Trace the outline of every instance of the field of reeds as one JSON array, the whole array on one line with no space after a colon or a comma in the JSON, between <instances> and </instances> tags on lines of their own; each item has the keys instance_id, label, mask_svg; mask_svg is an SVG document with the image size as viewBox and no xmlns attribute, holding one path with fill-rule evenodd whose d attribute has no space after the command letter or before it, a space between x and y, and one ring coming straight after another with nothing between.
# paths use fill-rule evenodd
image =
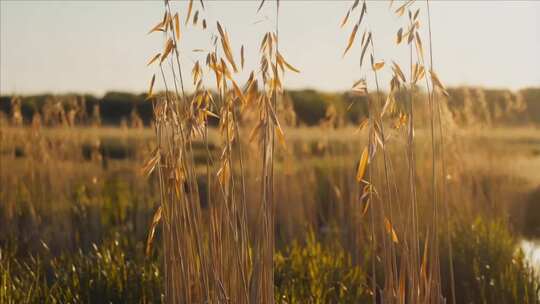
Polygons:
<instances>
[{"instance_id":1,"label":"field of reeds","mask_svg":"<svg viewBox=\"0 0 540 304\"><path fill-rule=\"evenodd\" d=\"M153 245L147 254L147 241L153 219L160 202L159 182L143 175L141 166L157 145L150 129L107 127L23 127L2 125L1 214L1 280L0 299L2 303L109 303L153 303L164 301L164 282L162 228L156 227ZM370 237L365 205L354 198L360 194L355 182L357 150L366 143L365 135L356 136L354 127L334 129L319 126L310 128L286 128L288 151L277 154L275 165L275 214L274 296L278 303L368 303L373 296L370 287L372 253L368 243ZM506 299L503 303L535 303L538 297L538 281L530 260L520 248L521 240L538 238L538 169L540 165L537 148L540 137L534 128L500 128L457 131L453 136L453 152L463 156L448 162L447 184L450 204L450 226L441 225L441 273L443 294L449 297L452 292L449 272L448 229L451 239L456 303L500 303L497 299ZM209 157L219 158L217 129L209 131L210 144L208 148L200 142L194 142L194 159L202 214L211 213L211 193L207 192L206 163ZM427 134L418 130L418 177L429 173L429 148ZM246 206L251 221L256 225L256 204L261 182L246 178ZM429 186L417 178L418 202L427 200ZM399 150L388 156L394 160L395 170L404 165ZM385 275L381 260L377 260L376 271L380 281ZM246 157L245 170L259 169ZM254 153L251 146L246 143L245 154ZM402 183L406 176L395 179ZM420 215L423 222L429 215ZM420 203L422 214L427 212Z\"/></svg>"},{"instance_id":2,"label":"field of reeds","mask_svg":"<svg viewBox=\"0 0 540 304\"><path fill-rule=\"evenodd\" d=\"M163 44L147 63L155 72L146 95L109 93L102 100L89 96L2 96L0 123L0 303L471 303L540 303L540 280L537 263L540 209L540 134L537 120L538 88L515 92L477 88L446 88L434 69L428 2L405 1L390 10L403 21L403 27L396 30L396 47L410 55L409 63L378 59L375 45L377 30L369 27L369 2L354 0L340 25L350 33L342 55L358 57L362 72L376 83L370 88L365 78L357 79L349 92L286 91L285 73L300 73L279 49L279 1L261 1L258 8L276 19L267 32L262 33L258 53L244 55L244 46L236 45L225 25L205 15L205 1L173 3L164 0L164 15L148 33L163 36ZM195 27L212 42L194 61L182 58L183 27ZM258 56L258 67L244 67L245 56ZM241 85L238 73L245 70L249 76ZM388 75L389 90L381 89ZM154 90L159 81L165 90ZM182 4L182 16L175 11Z\"/></svg>"}]
</instances>

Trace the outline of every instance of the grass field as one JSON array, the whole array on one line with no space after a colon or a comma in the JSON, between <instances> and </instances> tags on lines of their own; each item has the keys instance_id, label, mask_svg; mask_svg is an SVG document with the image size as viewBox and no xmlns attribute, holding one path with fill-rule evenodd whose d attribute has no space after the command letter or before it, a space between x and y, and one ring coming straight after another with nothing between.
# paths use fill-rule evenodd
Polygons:
<instances>
[{"instance_id":1,"label":"grass field","mask_svg":"<svg viewBox=\"0 0 540 304\"><path fill-rule=\"evenodd\" d=\"M162 300L161 247L153 246L150 257L145 257L146 241L153 215L159 202L157 179L141 175L141 166L156 145L149 129L91 128L45 128L3 127L2 131L1 172L1 258L0 303L131 302L155 303ZM361 245L363 221L356 213L362 210L353 199L355 190L349 179L355 174L354 162L358 159L357 152L365 142L365 136L356 134L354 129L286 128L288 150L278 153L276 164L276 216L275 297L289 303L356 303L369 301L370 253ZM537 219L540 214L538 202L538 144L540 136L536 129L503 128L492 130L481 129L455 132L449 145L457 156L449 158L448 181L452 206L451 227L458 302L493 303L494 297L504 297L506 303L521 303L524 298L533 303L538 297L538 279L527 264L527 259L517 253L521 238L533 239L540 236ZM424 131L417 132L418 174L423 175L428 169ZM206 156L204 145L195 145L195 155L202 155L196 162L200 184L204 184ZM256 191L247 190L248 207L256 197ZM394 166L400 166L400 152L393 151ZM201 193L202 210L209 210L205 204L208 193ZM421 192L425 187L419 179L419 201L427 199ZM210 131L211 146L220 144ZM449 293L449 282L443 279L445 292ZM252 181L248 189L257 189L257 181ZM441 262L442 271L448 271L447 263ZM449 257L441 249L441 261ZM211 148L211 155L218 156L219 151ZM157 240L162 235L158 227ZM441 247L446 244L441 236Z\"/></svg>"}]
</instances>

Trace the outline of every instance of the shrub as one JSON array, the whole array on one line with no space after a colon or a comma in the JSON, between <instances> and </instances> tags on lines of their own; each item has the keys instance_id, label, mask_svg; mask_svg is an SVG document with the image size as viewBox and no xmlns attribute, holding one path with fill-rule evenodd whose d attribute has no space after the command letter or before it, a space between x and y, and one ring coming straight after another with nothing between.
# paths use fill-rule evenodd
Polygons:
<instances>
[{"instance_id":1,"label":"shrub","mask_svg":"<svg viewBox=\"0 0 540 304\"><path fill-rule=\"evenodd\" d=\"M456 303L539 303L540 287L537 275L526 262L522 252L516 249L516 242L508 230L506 223L500 220L489 221L479 218L472 224L457 224L452 238L454 261L456 296ZM442 279L449 279L447 248L441 252ZM450 294L450 288L448 280L443 280L446 295Z\"/></svg>"},{"instance_id":2,"label":"shrub","mask_svg":"<svg viewBox=\"0 0 540 304\"><path fill-rule=\"evenodd\" d=\"M328 105L326 101L323 96L314 90L302 90L300 91L289 91L288 93L292 99L293 105L294 110L299 120L309 126L317 125L325 116Z\"/></svg>"},{"instance_id":3,"label":"shrub","mask_svg":"<svg viewBox=\"0 0 540 304\"><path fill-rule=\"evenodd\" d=\"M315 240L314 234L310 232L305 246L295 243L283 253L276 253L274 264L275 268L274 272L275 298L280 303L367 303L369 298L366 286L366 274L357 266L352 265L351 259L340 246L336 245L325 247Z\"/></svg>"}]
</instances>

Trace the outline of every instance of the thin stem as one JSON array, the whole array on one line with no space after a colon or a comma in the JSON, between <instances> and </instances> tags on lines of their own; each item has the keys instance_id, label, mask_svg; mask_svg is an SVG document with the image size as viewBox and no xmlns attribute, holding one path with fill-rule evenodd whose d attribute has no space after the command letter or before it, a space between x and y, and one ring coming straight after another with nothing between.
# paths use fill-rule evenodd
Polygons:
<instances>
[{"instance_id":1,"label":"thin stem","mask_svg":"<svg viewBox=\"0 0 540 304\"><path fill-rule=\"evenodd\" d=\"M442 127L441 112L440 102L435 94L435 102L437 106L437 112L439 125L440 148L442 168L442 179L441 198L445 211L445 215L447 227L447 237L449 253L449 259L450 277L452 300L452 304L456 304L455 279L454 269L452 239L450 227L450 221L449 217L450 215L448 203L446 200L446 184L444 181L446 177L446 164L444 150L444 135ZM426 0L427 11L428 15L429 48L430 58L430 70L433 71L434 67L432 37L432 32L430 8L429 0Z\"/></svg>"}]
</instances>

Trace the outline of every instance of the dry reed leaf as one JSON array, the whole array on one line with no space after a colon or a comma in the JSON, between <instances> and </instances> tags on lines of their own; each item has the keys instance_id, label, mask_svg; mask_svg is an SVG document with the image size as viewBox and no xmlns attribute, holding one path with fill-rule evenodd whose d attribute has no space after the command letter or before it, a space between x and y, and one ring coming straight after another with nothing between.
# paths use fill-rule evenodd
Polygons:
<instances>
[{"instance_id":1,"label":"dry reed leaf","mask_svg":"<svg viewBox=\"0 0 540 304\"><path fill-rule=\"evenodd\" d=\"M413 17L413 20L416 20L419 14L420 10L420 8L418 8L415 13Z\"/></svg>"},{"instance_id":2,"label":"dry reed leaf","mask_svg":"<svg viewBox=\"0 0 540 304\"><path fill-rule=\"evenodd\" d=\"M154 238L156 228L162 217L162 208L160 205L154 214L146 244L146 255L150 257L151 245Z\"/></svg>"},{"instance_id":3,"label":"dry reed leaf","mask_svg":"<svg viewBox=\"0 0 540 304\"><path fill-rule=\"evenodd\" d=\"M422 80L425 75L425 70L422 64L415 64L413 70L413 84L415 84L419 81Z\"/></svg>"},{"instance_id":4,"label":"dry reed leaf","mask_svg":"<svg viewBox=\"0 0 540 304\"><path fill-rule=\"evenodd\" d=\"M169 12L167 11L165 11L162 21L162 24L165 25L166 25L169 15Z\"/></svg>"},{"instance_id":5,"label":"dry reed leaf","mask_svg":"<svg viewBox=\"0 0 540 304\"><path fill-rule=\"evenodd\" d=\"M383 117L390 105L391 105L395 102L393 94L388 94L387 98L383 107L381 111L380 117Z\"/></svg>"},{"instance_id":6,"label":"dry reed leaf","mask_svg":"<svg viewBox=\"0 0 540 304\"><path fill-rule=\"evenodd\" d=\"M383 68L385 64L384 61L382 61L380 62L374 63L373 66L373 70L376 71L377 71Z\"/></svg>"},{"instance_id":7,"label":"dry reed leaf","mask_svg":"<svg viewBox=\"0 0 540 304\"><path fill-rule=\"evenodd\" d=\"M368 201L367 199L363 209L362 214L364 216L366 215L368 210L369 210L370 205L370 201L371 201L369 198Z\"/></svg>"},{"instance_id":8,"label":"dry reed leaf","mask_svg":"<svg viewBox=\"0 0 540 304\"><path fill-rule=\"evenodd\" d=\"M161 56L161 53L156 54L154 57L151 58L147 64L147 66L151 65L154 62Z\"/></svg>"},{"instance_id":9,"label":"dry reed leaf","mask_svg":"<svg viewBox=\"0 0 540 304\"><path fill-rule=\"evenodd\" d=\"M255 80L255 76L254 71L251 71L250 75L247 81L246 80L245 88L244 92L249 92L254 84Z\"/></svg>"},{"instance_id":10,"label":"dry reed leaf","mask_svg":"<svg viewBox=\"0 0 540 304\"><path fill-rule=\"evenodd\" d=\"M385 225L387 232L388 233L390 234L393 242L395 243L399 243L399 241L397 235L397 234L394 229L390 221L385 217L384 219Z\"/></svg>"},{"instance_id":11,"label":"dry reed leaf","mask_svg":"<svg viewBox=\"0 0 540 304\"><path fill-rule=\"evenodd\" d=\"M363 178L365 174L368 161L368 149L369 148L365 147L362 152L360 160L358 165L356 177L356 181L359 183L362 183Z\"/></svg>"},{"instance_id":12,"label":"dry reed leaf","mask_svg":"<svg viewBox=\"0 0 540 304\"><path fill-rule=\"evenodd\" d=\"M175 28L176 41L180 39L181 32L180 34L180 27L179 16L177 12L174 16Z\"/></svg>"},{"instance_id":13,"label":"dry reed leaf","mask_svg":"<svg viewBox=\"0 0 540 304\"><path fill-rule=\"evenodd\" d=\"M203 0L200 0L200 3L203 10L205 10L205 6Z\"/></svg>"},{"instance_id":14,"label":"dry reed leaf","mask_svg":"<svg viewBox=\"0 0 540 304\"><path fill-rule=\"evenodd\" d=\"M264 52L267 46L267 42L269 35L269 33L266 33L264 36L262 41L261 44L260 48L260 52Z\"/></svg>"},{"instance_id":15,"label":"dry reed leaf","mask_svg":"<svg viewBox=\"0 0 540 304\"><path fill-rule=\"evenodd\" d=\"M396 72L394 67L392 67L394 73L391 79L390 84L390 93L392 93L392 94L400 87L400 83L399 76L396 75Z\"/></svg>"},{"instance_id":16,"label":"dry reed leaf","mask_svg":"<svg viewBox=\"0 0 540 304\"><path fill-rule=\"evenodd\" d=\"M231 80L233 85L233 89L237 98L240 100L243 105L246 101L245 100L245 98L241 90L237 84L232 78Z\"/></svg>"},{"instance_id":17,"label":"dry reed leaf","mask_svg":"<svg viewBox=\"0 0 540 304\"><path fill-rule=\"evenodd\" d=\"M368 125L369 119L367 119L367 118L363 120L359 125L358 129L361 130L362 130Z\"/></svg>"},{"instance_id":18,"label":"dry reed leaf","mask_svg":"<svg viewBox=\"0 0 540 304\"><path fill-rule=\"evenodd\" d=\"M362 66L363 60L364 57L367 50L367 48L370 42L371 42L371 39L372 35L370 31L368 37L369 38L367 38L362 50L360 60L360 66Z\"/></svg>"},{"instance_id":19,"label":"dry reed leaf","mask_svg":"<svg viewBox=\"0 0 540 304\"><path fill-rule=\"evenodd\" d=\"M223 29L219 22L217 22L217 27L221 38L221 42L224 53L227 60L232 66L235 73L239 71L238 70L236 64L235 64L231 49L228 37L226 33Z\"/></svg>"},{"instance_id":20,"label":"dry reed leaf","mask_svg":"<svg viewBox=\"0 0 540 304\"><path fill-rule=\"evenodd\" d=\"M222 75L223 75L228 79L232 80L232 76L224 60L222 59L220 59L221 65L220 63L221 71Z\"/></svg>"},{"instance_id":21,"label":"dry reed leaf","mask_svg":"<svg viewBox=\"0 0 540 304\"><path fill-rule=\"evenodd\" d=\"M402 16L404 13L406 8L410 3L411 5L414 0L409 0L407 1L401 6L397 9L396 9L395 13L399 16Z\"/></svg>"},{"instance_id":22,"label":"dry reed leaf","mask_svg":"<svg viewBox=\"0 0 540 304\"><path fill-rule=\"evenodd\" d=\"M279 74L277 68L278 67L274 64L272 64L272 69L274 77L272 78L271 85L272 90L282 91L281 90L282 86Z\"/></svg>"},{"instance_id":23,"label":"dry reed leaf","mask_svg":"<svg viewBox=\"0 0 540 304\"><path fill-rule=\"evenodd\" d=\"M300 73L300 71L288 63L281 54L280 52L277 52L277 60L278 64L283 65L288 69L291 71L298 73Z\"/></svg>"},{"instance_id":24,"label":"dry reed leaf","mask_svg":"<svg viewBox=\"0 0 540 304\"><path fill-rule=\"evenodd\" d=\"M368 32L364 31L362 37L360 45L363 46L365 42L366 34Z\"/></svg>"},{"instance_id":25,"label":"dry reed leaf","mask_svg":"<svg viewBox=\"0 0 540 304\"><path fill-rule=\"evenodd\" d=\"M151 80L150 86L146 100L150 99L153 95L153 89L155 81L155 74L154 74Z\"/></svg>"},{"instance_id":26,"label":"dry reed leaf","mask_svg":"<svg viewBox=\"0 0 540 304\"><path fill-rule=\"evenodd\" d=\"M161 157L160 151L157 147L152 154L152 157L146 161L146 162L141 169L141 173L146 177L150 175L153 171L159 162Z\"/></svg>"},{"instance_id":27,"label":"dry reed leaf","mask_svg":"<svg viewBox=\"0 0 540 304\"><path fill-rule=\"evenodd\" d=\"M174 43L172 39L170 37L166 44L164 51L161 57L160 63L161 63L165 60L172 50L174 46Z\"/></svg>"},{"instance_id":28,"label":"dry reed leaf","mask_svg":"<svg viewBox=\"0 0 540 304\"><path fill-rule=\"evenodd\" d=\"M360 79L360 80L354 83L352 88L352 92L354 96L366 96L368 92L367 89L367 84L365 80L366 79Z\"/></svg>"},{"instance_id":29,"label":"dry reed leaf","mask_svg":"<svg viewBox=\"0 0 540 304\"><path fill-rule=\"evenodd\" d=\"M405 10L405 5L402 5L402 6L398 8L395 12L398 16L402 16L404 14Z\"/></svg>"},{"instance_id":30,"label":"dry reed leaf","mask_svg":"<svg viewBox=\"0 0 540 304\"><path fill-rule=\"evenodd\" d=\"M365 204L363 209L362 214L364 216L366 215L370 205L371 199L370 195L372 191L372 187L371 184L365 181L364 180L365 184L362 190L362 194L360 198L360 200L361 202L365 200Z\"/></svg>"},{"instance_id":31,"label":"dry reed leaf","mask_svg":"<svg viewBox=\"0 0 540 304\"><path fill-rule=\"evenodd\" d=\"M268 34L269 36L268 43L268 47L270 56L272 55L273 49L273 45L274 41L276 41L278 40L273 38L276 38L272 35L273 34L269 32Z\"/></svg>"},{"instance_id":32,"label":"dry reed leaf","mask_svg":"<svg viewBox=\"0 0 540 304\"><path fill-rule=\"evenodd\" d=\"M197 60L193 67L192 72L193 80L193 84L196 84L200 78L201 74L201 69L198 61Z\"/></svg>"},{"instance_id":33,"label":"dry reed leaf","mask_svg":"<svg viewBox=\"0 0 540 304\"><path fill-rule=\"evenodd\" d=\"M190 17L191 17L191 15L193 7L193 0L190 0L189 2L187 16L186 15L185 25L188 25Z\"/></svg>"},{"instance_id":34,"label":"dry reed leaf","mask_svg":"<svg viewBox=\"0 0 540 304\"><path fill-rule=\"evenodd\" d=\"M372 133L371 138L369 141L369 156L368 161L371 162L374 158L376 156L377 152L378 143L376 139L374 139L375 135L373 134ZM374 131L373 133L375 133Z\"/></svg>"},{"instance_id":35,"label":"dry reed leaf","mask_svg":"<svg viewBox=\"0 0 540 304\"><path fill-rule=\"evenodd\" d=\"M276 126L276 132L278 140L284 149L287 150L287 147L284 133L280 125L278 123Z\"/></svg>"},{"instance_id":36,"label":"dry reed leaf","mask_svg":"<svg viewBox=\"0 0 540 304\"><path fill-rule=\"evenodd\" d=\"M170 174L170 178L174 185L174 191L179 198L181 194L184 189L184 184L185 178L181 168L177 166Z\"/></svg>"},{"instance_id":37,"label":"dry reed leaf","mask_svg":"<svg viewBox=\"0 0 540 304\"><path fill-rule=\"evenodd\" d=\"M403 33L403 37L409 37L412 31L413 32L415 30L415 26L413 23L412 26L411 24L407 30L407 32Z\"/></svg>"},{"instance_id":38,"label":"dry reed leaf","mask_svg":"<svg viewBox=\"0 0 540 304\"><path fill-rule=\"evenodd\" d=\"M359 26L360 26L366 12L367 12L367 8L366 3L364 0L361 13L359 18L358 25Z\"/></svg>"},{"instance_id":39,"label":"dry reed leaf","mask_svg":"<svg viewBox=\"0 0 540 304\"><path fill-rule=\"evenodd\" d=\"M147 34L148 34L158 31L164 31L163 27L162 29L164 23L162 22L159 23L152 28Z\"/></svg>"},{"instance_id":40,"label":"dry reed leaf","mask_svg":"<svg viewBox=\"0 0 540 304\"><path fill-rule=\"evenodd\" d=\"M211 116L215 118L220 119L220 116L208 110L204 110L204 112L207 116Z\"/></svg>"},{"instance_id":41,"label":"dry reed leaf","mask_svg":"<svg viewBox=\"0 0 540 304\"><path fill-rule=\"evenodd\" d=\"M405 76L400 67L396 62L392 61L393 63L393 69L395 73L402 81L402 82L406 82L406 80Z\"/></svg>"},{"instance_id":42,"label":"dry reed leaf","mask_svg":"<svg viewBox=\"0 0 540 304\"><path fill-rule=\"evenodd\" d=\"M417 51L419 52L420 56L420 58L424 59L424 52L421 40L418 32L416 32L416 43Z\"/></svg>"},{"instance_id":43,"label":"dry reed leaf","mask_svg":"<svg viewBox=\"0 0 540 304\"><path fill-rule=\"evenodd\" d=\"M351 33L348 40L348 44L343 54L344 57L345 55L351 47L353 43L358 29L358 25L355 25L352 32Z\"/></svg>"},{"instance_id":44,"label":"dry reed leaf","mask_svg":"<svg viewBox=\"0 0 540 304\"><path fill-rule=\"evenodd\" d=\"M218 91L220 91L221 90L222 82L223 75L221 71L220 65L216 64L213 64L213 68L216 78L216 82Z\"/></svg>"},{"instance_id":45,"label":"dry reed leaf","mask_svg":"<svg viewBox=\"0 0 540 304\"><path fill-rule=\"evenodd\" d=\"M408 39L407 40L407 44L409 44L413 41L415 37L415 33L414 28L410 30L407 35Z\"/></svg>"},{"instance_id":46,"label":"dry reed leaf","mask_svg":"<svg viewBox=\"0 0 540 304\"><path fill-rule=\"evenodd\" d=\"M268 71L268 67L269 65L268 60L266 56L263 56L261 59L260 66L260 70L262 73L263 79L264 81L262 82L266 83L266 75Z\"/></svg>"},{"instance_id":47,"label":"dry reed leaf","mask_svg":"<svg viewBox=\"0 0 540 304\"><path fill-rule=\"evenodd\" d=\"M281 128L281 127L278 120L277 116L271 103L267 101L269 100L268 99L264 99L266 100L266 105L269 110L270 114L270 116L275 125L279 128Z\"/></svg>"},{"instance_id":48,"label":"dry reed leaf","mask_svg":"<svg viewBox=\"0 0 540 304\"><path fill-rule=\"evenodd\" d=\"M164 29L167 30L167 28L171 30L169 31L173 31L173 18L167 11L164 17Z\"/></svg>"},{"instance_id":49,"label":"dry reed leaf","mask_svg":"<svg viewBox=\"0 0 540 304\"><path fill-rule=\"evenodd\" d=\"M400 28L397 33L396 39L396 43L399 44L402 42L403 34L403 28Z\"/></svg>"},{"instance_id":50,"label":"dry reed leaf","mask_svg":"<svg viewBox=\"0 0 540 304\"><path fill-rule=\"evenodd\" d=\"M196 10L193 18L193 25L196 26L198 22L199 12L200 11Z\"/></svg>"},{"instance_id":51,"label":"dry reed leaf","mask_svg":"<svg viewBox=\"0 0 540 304\"><path fill-rule=\"evenodd\" d=\"M218 180L223 187L226 187L226 184L229 179L230 175L230 171L229 164L226 160L222 165L222 166L217 173Z\"/></svg>"},{"instance_id":52,"label":"dry reed leaf","mask_svg":"<svg viewBox=\"0 0 540 304\"><path fill-rule=\"evenodd\" d=\"M425 75L425 69L423 65L420 65L419 70L418 81L423 79Z\"/></svg>"},{"instance_id":53,"label":"dry reed leaf","mask_svg":"<svg viewBox=\"0 0 540 304\"><path fill-rule=\"evenodd\" d=\"M431 77L431 79L434 85L440 89L443 94L447 97L449 97L449 93L447 91L445 87L440 80L437 75L433 70L430 71Z\"/></svg>"},{"instance_id":54,"label":"dry reed leaf","mask_svg":"<svg viewBox=\"0 0 540 304\"><path fill-rule=\"evenodd\" d=\"M347 22L351 11L349 10L340 24L340 28L344 28L343 27Z\"/></svg>"}]
</instances>

